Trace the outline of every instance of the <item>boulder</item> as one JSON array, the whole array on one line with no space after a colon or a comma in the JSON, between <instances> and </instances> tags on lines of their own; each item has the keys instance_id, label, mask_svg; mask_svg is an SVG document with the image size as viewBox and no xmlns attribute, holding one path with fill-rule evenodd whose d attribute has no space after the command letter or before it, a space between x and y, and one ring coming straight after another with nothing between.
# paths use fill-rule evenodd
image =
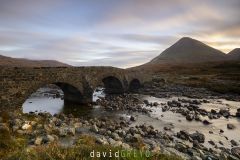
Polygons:
<instances>
[{"instance_id":1,"label":"boulder","mask_svg":"<svg viewBox=\"0 0 240 160\"><path fill-rule=\"evenodd\" d=\"M232 140L230 141L233 146L238 146L238 143L234 140Z\"/></svg>"},{"instance_id":2,"label":"boulder","mask_svg":"<svg viewBox=\"0 0 240 160\"><path fill-rule=\"evenodd\" d=\"M136 118L133 116L131 116L130 119L130 121L136 121Z\"/></svg>"},{"instance_id":3,"label":"boulder","mask_svg":"<svg viewBox=\"0 0 240 160\"><path fill-rule=\"evenodd\" d=\"M230 114L229 110L224 109L220 109L219 114L227 118L231 115Z\"/></svg>"},{"instance_id":4,"label":"boulder","mask_svg":"<svg viewBox=\"0 0 240 160\"><path fill-rule=\"evenodd\" d=\"M201 122L205 125L208 125L212 123L207 120L203 120L203 122Z\"/></svg>"},{"instance_id":5,"label":"boulder","mask_svg":"<svg viewBox=\"0 0 240 160\"><path fill-rule=\"evenodd\" d=\"M189 133L187 131L183 130L181 130L181 131L177 133L177 137L184 140L188 140L189 138Z\"/></svg>"},{"instance_id":6,"label":"boulder","mask_svg":"<svg viewBox=\"0 0 240 160\"><path fill-rule=\"evenodd\" d=\"M196 140L200 143L204 143L205 139L205 135L201 133L197 132L196 132L192 134L190 134L190 137L194 140Z\"/></svg>"},{"instance_id":7,"label":"boulder","mask_svg":"<svg viewBox=\"0 0 240 160\"><path fill-rule=\"evenodd\" d=\"M47 137L49 142L53 142L55 140L54 136L50 135L47 135Z\"/></svg>"},{"instance_id":8,"label":"boulder","mask_svg":"<svg viewBox=\"0 0 240 160\"><path fill-rule=\"evenodd\" d=\"M240 147L233 147L231 150L232 155L236 156L236 157L240 158Z\"/></svg>"},{"instance_id":9,"label":"boulder","mask_svg":"<svg viewBox=\"0 0 240 160\"><path fill-rule=\"evenodd\" d=\"M189 113L186 117L186 120L191 121L194 119L194 115L190 114Z\"/></svg>"},{"instance_id":10,"label":"boulder","mask_svg":"<svg viewBox=\"0 0 240 160\"><path fill-rule=\"evenodd\" d=\"M147 105L149 105L150 104L148 100L144 100L143 102Z\"/></svg>"},{"instance_id":11,"label":"boulder","mask_svg":"<svg viewBox=\"0 0 240 160\"><path fill-rule=\"evenodd\" d=\"M112 133L111 137L115 140L120 140L121 139L117 133Z\"/></svg>"},{"instance_id":12,"label":"boulder","mask_svg":"<svg viewBox=\"0 0 240 160\"><path fill-rule=\"evenodd\" d=\"M65 137L63 136L67 136L68 130L66 127L63 127L59 128L58 132L59 130L59 135Z\"/></svg>"},{"instance_id":13,"label":"boulder","mask_svg":"<svg viewBox=\"0 0 240 160\"><path fill-rule=\"evenodd\" d=\"M92 131L96 133L100 132L99 131L98 127L94 124L91 128L91 132Z\"/></svg>"},{"instance_id":14,"label":"boulder","mask_svg":"<svg viewBox=\"0 0 240 160\"><path fill-rule=\"evenodd\" d=\"M106 138L104 137L101 138L99 137L96 138L96 143L103 145L108 145L109 144Z\"/></svg>"},{"instance_id":15,"label":"boulder","mask_svg":"<svg viewBox=\"0 0 240 160\"><path fill-rule=\"evenodd\" d=\"M240 108L238 108L236 113L236 117L240 118Z\"/></svg>"},{"instance_id":16,"label":"boulder","mask_svg":"<svg viewBox=\"0 0 240 160\"><path fill-rule=\"evenodd\" d=\"M23 130L28 130L32 128L33 127L29 124L25 123L22 127Z\"/></svg>"},{"instance_id":17,"label":"boulder","mask_svg":"<svg viewBox=\"0 0 240 160\"><path fill-rule=\"evenodd\" d=\"M211 140L209 141L208 142L208 143L214 146L215 144L215 142Z\"/></svg>"},{"instance_id":18,"label":"boulder","mask_svg":"<svg viewBox=\"0 0 240 160\"><path fill-rule=\"evenodd\" d=\"M227 123L227 127L230 131L231 130L236 128L235 125L229 123L228 125Z\"/></svg>"},{"instance_id":19,"label":"boulder","mask_svg":"<svg viewBox=\"0 0 240 160\"><path fill-rule=\"evenodd\" d=\"M41 137L37 137L34 142L35 145L41 145L42 143L43 138Z\"/></svg>"}]
</instances>

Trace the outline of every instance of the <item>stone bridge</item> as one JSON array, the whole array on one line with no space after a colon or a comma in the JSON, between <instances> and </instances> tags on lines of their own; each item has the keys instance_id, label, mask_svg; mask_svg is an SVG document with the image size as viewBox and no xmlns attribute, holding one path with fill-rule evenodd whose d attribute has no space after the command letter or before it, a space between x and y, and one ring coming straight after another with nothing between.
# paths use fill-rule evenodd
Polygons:
<instances>
[{"instance_id":1,"label":"stone bridge","mask_svg":"<svg viewBox=\"0 0 240 160\"><path fill-rule=\"evenodd\" d=\"M54 84L58 86L63 90L64 94L64 101L74 103L91 103L92 99L93 93L96 87L100 86L104 87L106 92L110 94L117 94L126 92L134 90L140 87L146 79L140 73L136 73L121 69L110 67L64 67L48 68L44 67L36 68L12 68L2 67L0 70L1 71L0 80L0 87L1 89L0 94L1 98L0 109L21 109L22 105L28 97L38 89L48 84Z\"/></svg>"}]
</instances>

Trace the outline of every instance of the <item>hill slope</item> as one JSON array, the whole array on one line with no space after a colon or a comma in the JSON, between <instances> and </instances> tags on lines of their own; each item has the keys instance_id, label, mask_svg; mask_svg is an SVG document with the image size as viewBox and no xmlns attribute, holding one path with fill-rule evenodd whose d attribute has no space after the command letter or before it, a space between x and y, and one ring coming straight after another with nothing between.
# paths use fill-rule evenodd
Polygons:
<instances>
[{"instance_id":1,"label":"hill slope","mask_svg":"<svg viewBox=\"0 0 240 160\"><path fill-rule=\"evenodd\" d=\"M186 37L182 38L170 47L165 50L158 56L148 63L151 63L149 64L169 63L191 63L202 62L217 61L221 61L226 59L227 55L224 53L205 44L197 40L192 39L192 38L191 38Z\"/></svg>"},{"instance_id":2,"label":"hill slope","mask_svg":"<svg viewBox=\"0 0 240 160\"><path fill-rule=\"evenodd\" d=\"M53 60L32 60L20 58L13 58L0 55L0 66L17 67L69 67L70 65L60 62Z\"/></svg>"},{"instance_id":3,"label":"hill slope","mask_svg":"<svg viewBox=\"0 0 240 160\"><path fill-rule=\"evenodd\" d=\"M233 60L240 60L240 48L236 48L227 54L228 56L229 57Z\"/></svg>"}]
</instances>

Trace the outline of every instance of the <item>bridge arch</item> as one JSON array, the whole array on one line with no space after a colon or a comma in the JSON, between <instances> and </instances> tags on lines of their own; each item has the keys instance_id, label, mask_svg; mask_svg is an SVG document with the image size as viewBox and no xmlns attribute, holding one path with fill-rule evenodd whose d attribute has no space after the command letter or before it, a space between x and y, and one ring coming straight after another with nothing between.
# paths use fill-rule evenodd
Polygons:
<instances>
[{"instance_id":1,"label":"bridge arch","mask_svg":"<svg viewBox=\"0 0 240 160\"><path fill-rule=\"evenodd\" d=\"M124 87L122 83L117 77L113 76L108 76L102 79L102 80L105 90L106 93L111 94L119 94L124 93Z\"/></svg>"},{"instance_id":2,"label":"bridge arch","mask_svg":"<svg viewBox=\"0 0 240 160\"><path fill-rule=\"evenodd\" d=\"M64 95L64 103L75 103L79 104L88 103L86 100L85 96L84 95L78 88L71 84L63 82L58 82L54 83L51 84L55 84L57 86L63 91Z\"/></svg>"},{"instance_id":3,"label":"bridge arch","mask_svg":"<svg viewBox=\"0 0 240 160\"><path fill-rule=\"evenodd\" d=\"M91 99L83 93L83 89L80 84L76 85L70 82L60 81L56 81L58 82L42 82L38 84L29 84L28 89L27 87L21 96L19 94L20 104L21 105L34 93L40 88L41 88L47 85L52 84L57 86L63 91L64 95L63 100L64 98L64 103L69 103L82 104L91 102Z\"/></svg>"},{"instance_id":4,"label":"bridge arch","mask_svg":"<svg viewBox=\"0 0 240 160\"><path fill-rule=\"evenodd\" d=\"M139 80L135 78L131 80L129 84L129 91L132 92L139 91L137 90L141 88L141 84Z\"/></svg>"}]
</instances>

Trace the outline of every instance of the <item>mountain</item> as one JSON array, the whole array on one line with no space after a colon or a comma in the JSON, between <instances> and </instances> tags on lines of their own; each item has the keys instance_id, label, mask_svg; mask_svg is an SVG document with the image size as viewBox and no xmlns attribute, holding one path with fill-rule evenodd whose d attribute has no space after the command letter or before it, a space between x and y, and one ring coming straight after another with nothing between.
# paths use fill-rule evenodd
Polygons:
<instances>
[{"instance_id":1,"label":"mountain","mask_svg":"<svg viewBox=\"0 0 240 160\"><path fill-rule=\"evenodd\" d=\"M230 59L235 60L240 60L240 48L236 48L227 54Z\"/></svg>"},{"instance_id":2,"label":"mountain","mask_svg":"<svg viewBox=\"0 0 240 160\"><path fill-rule=\"evenodd\" d=\"M70 65L60 62L53 60L32 60L20 58L13 58L0 55L0 66L17 67L69 67Z\"/></svg>"},{"instance_id":3,"label":"mountain","mask_svg":"<svg viewBox=\"0 0 240 160\"><path fill-rule=\"evenodd\" d=\"M226 54L203 43L197 40L188 37L184 37L179 40L174 44L170 47L165 50L158 56L148 63L151 63L149 64L169 63L197 63L201 62L220 61L225 60L227 56Z\"/></svg>"}]
</instances>

